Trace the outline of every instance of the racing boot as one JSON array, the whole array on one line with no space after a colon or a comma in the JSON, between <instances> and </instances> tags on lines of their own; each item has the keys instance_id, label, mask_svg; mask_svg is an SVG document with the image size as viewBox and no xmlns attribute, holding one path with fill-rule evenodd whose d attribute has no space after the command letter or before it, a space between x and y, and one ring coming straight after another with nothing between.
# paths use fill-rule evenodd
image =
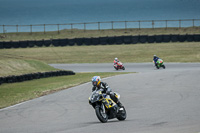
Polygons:
<instances>
[{"instance_id":1,"label":"racing boot","mask_svg":"<svg viewBox=\"0 0 200 133\"><path fill-rule=\"evenodd\" d=\"M119 108L122 108L123 106L119 100L115 95L114 93L111 93L110 96L113 101L117 104Z\"/></svg>"}]
</instances>

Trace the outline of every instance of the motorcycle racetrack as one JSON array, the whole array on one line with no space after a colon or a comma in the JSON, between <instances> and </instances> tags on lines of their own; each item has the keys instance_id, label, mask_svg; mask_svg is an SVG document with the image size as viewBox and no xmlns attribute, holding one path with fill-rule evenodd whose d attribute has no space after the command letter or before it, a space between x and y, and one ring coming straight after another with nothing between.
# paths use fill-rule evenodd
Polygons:
<instances>
[{"instance_id":1,"label":"motorcycle racetrack","mask_svg":"<svg viewBox=\"0 0 200 133\"><path fill-rule=\"evenodd\" d=\"M124 121L119 121L115 119L110 120L106 123L101 123L96 116L95 112L91 105L88 102L88 98L91 93L92 84L90 82L38 98L13 106L6 108L0 110L0 133L100 133L104 132L117 133L193 133L200 133L200 63L165 63L166 69L161 68L157 70L153 65L153 63L124 63L125 70L118 70L118 72L137 72L134 73L119 75L102 79L102 81L107 82L112 89L114 91L118 92L121 96L120 100L126 109L127 115L127 119ZM75 72L116 72L112 63L104 63L100 64L50 64L50 65L60 69L71 70Z\"/></svg>"}]
</instances>

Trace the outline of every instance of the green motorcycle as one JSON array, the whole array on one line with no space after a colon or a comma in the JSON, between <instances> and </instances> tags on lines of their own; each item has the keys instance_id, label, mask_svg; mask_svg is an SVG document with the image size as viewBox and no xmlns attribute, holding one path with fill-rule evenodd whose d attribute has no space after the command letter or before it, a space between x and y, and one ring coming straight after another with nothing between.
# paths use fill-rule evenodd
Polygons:
<instances>
[{"instance_id":1,"label":"green motorcycle","mask_svg":"<svg viewBox=\"0 0 200 133\"><path fill-rule=\"evenodd\" d=\"M156 68L159 69L161 67L163 67L164 70L166 68L162 59L158 59L156 63Z\"/></svg>"}]
</instances>

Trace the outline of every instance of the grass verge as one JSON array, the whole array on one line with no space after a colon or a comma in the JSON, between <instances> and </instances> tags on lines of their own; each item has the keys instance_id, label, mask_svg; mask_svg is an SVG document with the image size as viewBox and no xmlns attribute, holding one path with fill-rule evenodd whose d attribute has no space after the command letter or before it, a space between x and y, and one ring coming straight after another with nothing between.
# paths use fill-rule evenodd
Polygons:
<instances>
[{"instance_id":1,"label":"grass verge","mask_svg":"<svg viewBox=\"0 0 200 133\"><path fill-rule=\"evenodd\" d=\"M0 108L3 108L9 106L25 101L35 98L45 95L61 90L66 89L73 86L79 85L83 83L89 82L93 76L97 75L101 76L101 78L122 74L128 74L125 72L121 72L123 73L118 72L116 73L110 72L112 73L78 73L75 75L64 76L47 78L34 80L30 81L22 82L19 83L5 84L0 85Z\"/></svg>"}]
</instances>

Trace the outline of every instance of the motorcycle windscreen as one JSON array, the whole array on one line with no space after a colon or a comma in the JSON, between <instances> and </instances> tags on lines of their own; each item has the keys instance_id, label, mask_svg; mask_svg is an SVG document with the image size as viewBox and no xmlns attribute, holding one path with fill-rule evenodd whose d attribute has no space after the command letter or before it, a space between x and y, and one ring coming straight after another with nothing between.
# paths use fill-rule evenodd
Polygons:
<instances>
[{"instance_id":1,"label":"motorcycle windscreen","mask_svg":"<svg viewBox=\"0 0 200 133\"><path fill-rule=\"evenodd\" d=\"M100 100L98 99L100 98L99 95L99 91L94 91L90 97L89 100L90 98L91 103L93 103Z\"/></svg>"}]
</instances>

